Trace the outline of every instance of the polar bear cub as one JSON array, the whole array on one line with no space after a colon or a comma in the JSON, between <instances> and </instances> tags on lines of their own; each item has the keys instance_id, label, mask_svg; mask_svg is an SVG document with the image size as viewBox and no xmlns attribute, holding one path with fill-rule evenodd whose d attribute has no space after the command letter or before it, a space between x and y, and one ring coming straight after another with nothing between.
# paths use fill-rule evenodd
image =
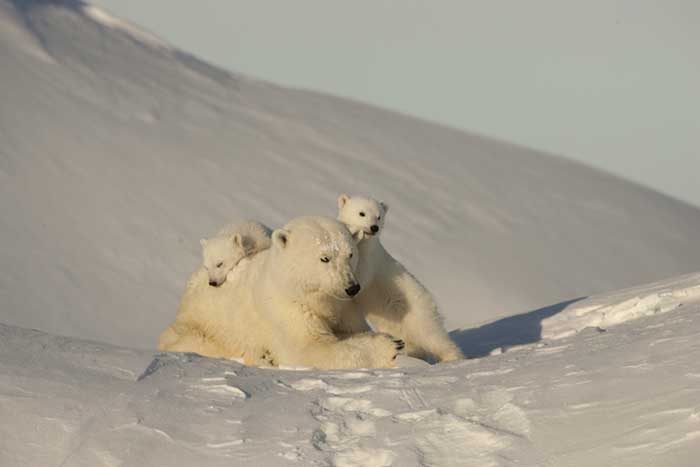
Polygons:
<instances>
[{"instance_id":1,"label":"polar bear cub","mask_svg":"<svg viewBox=\"0 0 700 467\"><path fill-rule=\"evenodd\" d=\"M239 223L230 225L222 229L213 237L200 240L202 250L203 266L208 273L210 286L218 287L224 283L229 272L244 258L255 254L270 247L271 243L271 230L266 226L256 221L249 220Z\"/></svg>"},{"instance_id":2,"label":"polar bear cub","mask_svg":"<svg viewBox=\"0 0 700 467\"><path fill-rule=\"evenodd\" d=\"M385 250L379 239L388 210L388 205L370 198L341 195L338 199L338 219L346 225L352 234L358 234L363 238L358 242L359 258L356 275L362 291L354 299L370 323L377 331L387 333L403 340L406 345L406 353L410 356L421 358L435 358L439 361L451 361L464 358L460 350L449 337L445 329L436 304L429 291L395 259Z\"/></svg>"}]
</instances>

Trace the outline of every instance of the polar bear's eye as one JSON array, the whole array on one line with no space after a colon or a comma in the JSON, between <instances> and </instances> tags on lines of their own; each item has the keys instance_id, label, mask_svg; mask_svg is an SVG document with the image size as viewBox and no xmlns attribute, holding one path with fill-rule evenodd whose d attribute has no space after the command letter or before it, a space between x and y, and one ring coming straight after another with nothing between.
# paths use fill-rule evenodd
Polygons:
<instances>
[{"instance_id":1,"label":"polar bear's eye","mask_svg":"<svg viewBox=\"0 0 700 467\"><path fill-rule=\"evenodd\" d=\"M217 265L216 263L216 267L219 268L223 266L223 262L219 262Z\"/></svg>"},{"instance_id":2,"label":"polar bear's eye","mask_svg":"<svg viewBox=\"0 0 700 467\"><path fill-rule=\"evenodd\" d=\"M349 256L349 258L352 258L353 257L353 253L350 253Z\"/></svg>"},{"instance_id":3,"label":"polar bear's eye","mask_svg":"<svg viewBox=\"0 0 700 467\"><path fill-rule=\"evenodd\" d=\"M328 263L330 260L330 258L326 256L320 258L321 262Z\"/></svg>"},{"instance_id":4,"label":"polar bear's eye","mask_svg":"<svg viewBox=\"0 0 700 467\"><path fill-rule=\"evenodd\" d=\"M381 218L381 216L377 216L377 220L380 220Z\"/></svg>"},{"instance_id":5,"label":"polar bear's eye","mask_svg":"<svg viewBox=\"0 0 700 467\"><path fill-rule=\"evenodd\" d=\"M359 212L359 214L361 217L365 217L365 213L363 212Z\"/></svg>"}]
</instances>

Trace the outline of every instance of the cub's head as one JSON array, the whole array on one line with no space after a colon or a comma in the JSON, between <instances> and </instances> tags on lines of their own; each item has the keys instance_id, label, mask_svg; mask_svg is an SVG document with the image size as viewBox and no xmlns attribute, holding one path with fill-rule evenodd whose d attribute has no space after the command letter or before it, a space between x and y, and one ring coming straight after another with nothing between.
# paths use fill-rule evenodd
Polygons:
<instances>
[{"instance_id":1,"label":"cub's head","mask_svg":"<svg viewBox=\"0 0 700 467\"><path fill-rule=\"evenodd\" d=\"M239 233L232 236L218 236L207 239L201 239L200 242L202 249L203 265L208 273L210 286L217 287L223 284L226 280L227 275L238 263L243 258L247 255L252 246Z\"/></svg>"},{"instance_id":2,"label":"cub's head","mask_svg":"<svg viewBox=\"0 0 700 467\"><path fill-rule=\"evenodd\" d=\"M363 232L359 235L366 237L380 234L383 228L388 208L386 204L370 198L360 197L351 197L344 194L339 196L338 201L338 215L337 219L345 224L352 234Z\"/></svg>"},{"instance_id":3,"label":"cub's head","mask_svg":"<svg viewBox=\"0 0 700 467\"><path fill-rule=\"evenodd\" d=\"M355 240L343 224L333 219L324 217L307 216L294 219L283 228L275 230L272 234L272 247L271 252L275 260L275 273L277 277L282 276L286 286L291 288L289 293L300 296L317 295L323 297L330 297L340 300L348 300L359 292L360 286L354 276L358 255Z\"/></svg>"}]
</instances>

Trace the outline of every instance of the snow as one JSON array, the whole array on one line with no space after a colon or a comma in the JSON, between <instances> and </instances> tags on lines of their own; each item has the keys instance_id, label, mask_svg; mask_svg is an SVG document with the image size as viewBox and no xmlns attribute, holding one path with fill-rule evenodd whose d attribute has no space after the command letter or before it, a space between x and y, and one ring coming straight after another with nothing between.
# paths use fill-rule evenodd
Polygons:
<instances>
[{"instance_id":1,"label":"snow","mask_svg":"<svg viewBox=\"0 0 700 467\"><path fill-rule=\"evenodd\" d=\"M585 300L568 307L564 311L544 320L542 324L542 337L550 339L557 339L572 335L588 327L592 328L603 329L640 317L664 313L674 310L684 303L700 300L700 274L692 274L685 277L662 281L651 286L642 286L614 292Z\"/></svg>"},{"instance_id":2,"label":"snow","mask_svg":"<svg viewBox=\"0 0 700 467\"><path fill-rule=\"evenodd\" d=\"M0 1L0 277L0 438L0 465L116 466L121 465L479 466L552 465L583 466L695 466L700 455L700 333L700 211L646 189L565 160L345 100L250 80L210 66L80 1ZM172 320L183 285L199 260L199 238L233 218L255 218L273 227L301 214L333 214L338 193L372 194L392 206L382 242L437 295L455 339L471 360L433 366L401 355L394 370L319 371L308 368L259 368L187 354L154 354L157 334Z\"/></svg>"},{"instance_id":3,"label":"snow","mask_svg":"<svg viewBox=\"0 0 700 467\"><path fill-rule=\"evenodd\" d=\"M472 466L555 465L588 466L635 466L642 465L693 466L700 454L700 375L697 364L700 354L700 296L684 294L690 287L700 285L700 274L636 288L636 295L647 296L665 290L672 310L666 313L639 313L607 329L585 328L566 337L542 340L508 350L501 355L436 366L374 370L334 371L258 369L230 361L209 359L190 354L157 354L53 335L2 325L0 332L0 465L199 465ZM613 309L624 293L595 296L590 301Z\"/></svg>"},{"instance_id":4,"label":"snow","mask_svg":"<svg viewBox=\"0 0 700 467\"><path fill-rule=\"evenodd\" d=\"M136 40L161 49L170 50L171 48L166 42L149 32L136 27L124 21L117 18L103 10L93 5L85 4L82 9L83 13L94 20L107 27L118 29L130 35Z\"/></svg>"}]
</instances>

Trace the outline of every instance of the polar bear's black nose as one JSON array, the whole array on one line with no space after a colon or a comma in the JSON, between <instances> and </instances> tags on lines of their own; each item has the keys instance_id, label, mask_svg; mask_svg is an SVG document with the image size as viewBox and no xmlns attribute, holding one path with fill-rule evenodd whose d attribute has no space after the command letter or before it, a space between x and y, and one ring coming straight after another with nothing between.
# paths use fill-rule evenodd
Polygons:
<instances>
[{"instance_id":1,"label":"polar bear's black nose","mask_svg":"<svg viewBox=\"0 0 700 467\"><path fill-rule=\"evenodd\" d=\"M210 286L217 287L219 285L216 281L212 280L210 280L209 283Z\"/></svg>"},{"instance_id":2,"label":"polar bear's black nose","mask_svg":"<svg viewBox=\"0 0 700 467\"><path fill-rule=\"evenodd\" d=\"M378 225L372 225L370 228L370 230L374 233L378 232L379 229Z\"/></svg>"},{"instance_id":3,"label":"polar bear's black nose","mask_svg":"<svg viewBox=\"0 0 700 467\"><path fill-rule=\"evenodd\" d=\"M351 297L355 296L360 290L361 288L362 287L358 284L356 283L345 289L345 292Z\"/></svg>"}]
</instances>

